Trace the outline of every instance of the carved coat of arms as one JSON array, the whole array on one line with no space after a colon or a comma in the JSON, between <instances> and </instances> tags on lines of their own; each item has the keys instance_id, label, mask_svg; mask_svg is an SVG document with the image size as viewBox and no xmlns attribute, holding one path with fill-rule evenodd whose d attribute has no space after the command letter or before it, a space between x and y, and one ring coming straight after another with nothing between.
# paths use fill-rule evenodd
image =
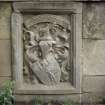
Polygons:
<instances>
[{"instance_id":1,"label":"carved coat of arms","mask_svg":"<svg viewBox=\"0 0 105 105\"><path fill-rule=\"evenodd\" d=\"M32 81L36 84L53 85L58 84L61 82L69 81L70 63L69 64L70 59L69 56L70 48L69 50L70 45L69 41L70 35L70 25L69 21L62 16L58 15L43 14L41 15L35 15L30 18L27 19L27 21L24 21L24 74L32 83ZM26 81L28 81L27 78Z\"/></svg>"}]
</instances>

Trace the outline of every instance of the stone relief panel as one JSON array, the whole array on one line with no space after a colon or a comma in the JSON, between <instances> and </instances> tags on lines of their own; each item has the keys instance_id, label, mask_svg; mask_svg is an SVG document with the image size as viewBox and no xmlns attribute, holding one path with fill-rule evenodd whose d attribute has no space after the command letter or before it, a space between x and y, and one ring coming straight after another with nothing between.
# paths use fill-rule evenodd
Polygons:
<instances>
[{"instance_id":1,"label":"stone relief panel","mask_svg":"<svg viewBox=\"0 0 105 105\"><path fill-rule=\"evenodd\" d=\"M24 67L23 71L24 79L26 83L39 84L48 85L54 85L58 84L62 82L70 82L70 72L71 68L70 61L70 53L71 49L70 48L71 44L70 37L70 25L69 16L58 15L46 14L42 14L40 15L29 15L31 16L24 15L24 25L23 23L24 31L23 41L24 49Z\"/></svg>"},{"instance_id":2,"label":"stone relief panel","mask_svg":"<svg viewBox=\"0 0 105 105\"><path fill-rule=\"evenodd\" d=\"M12 14L11 24L12 26L12 50L13 54L12 59L13 66L12 66L14 73L14 79L16 82L15 89L16 93L27 94L63 94L80 93L81 91L81 49L82 43L81 39L82 31L82 4L80 3L72 3L58 2L54 3L50 2L15 2L17 3L13 3L13 7L14 11Z\"/></svg>"}]
</instances>

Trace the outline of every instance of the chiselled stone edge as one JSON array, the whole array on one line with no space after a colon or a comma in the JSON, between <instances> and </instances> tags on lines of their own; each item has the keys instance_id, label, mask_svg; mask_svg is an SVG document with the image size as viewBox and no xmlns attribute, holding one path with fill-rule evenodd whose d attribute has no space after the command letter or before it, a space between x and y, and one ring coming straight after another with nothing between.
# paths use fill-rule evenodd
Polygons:
<instances>
[{"instance_id":1,"label":"chiselled stone edge","mask_svg":"<svg viewBox=\"0 0 105 105\"><path fill-rule=\"evenodd\" d=\"M67 2L63 1L59 2L55 1L57 2L51 2L45 1L47 2L42 1L40 2L17 2L13 3L13 8L15 12L40 12L41 13L46 12L50 12L61 13L62 10L62 14L73 13L80 13L81 15L82 11L82 3L76 2L78 3L71 2Z\"/></svg>"}]
</instances>

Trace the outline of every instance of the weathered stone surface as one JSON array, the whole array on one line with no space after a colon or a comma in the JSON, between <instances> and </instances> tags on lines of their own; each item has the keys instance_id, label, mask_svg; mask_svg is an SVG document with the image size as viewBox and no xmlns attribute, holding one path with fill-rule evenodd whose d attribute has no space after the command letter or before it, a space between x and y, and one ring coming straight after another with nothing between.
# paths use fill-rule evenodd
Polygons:
<instances>
[{"instance_id":1,"label":"weathered stone surface","mask_svg":"<svg viewBox=\"0 0 105 105\"><path fill-rule=\"evenodd\" d=\"M9 39L10 37L10 22L11 8L11 4L9 3L0 3L0 39Z\"/></svg>"},{"instance_id":2,"label":"weathered stone surface","mask_svg":"<svg viewBox=\"0 0 105 105\"><path fill-rule=\"evenodd\" d=\"M9 78L11 77L0 77L0 87L4 86L5 82L11 79Z\"/></svg>"},{"instance_id":3,"label":"weathered stone surface","mask_svg":"<svg viewBox=\"0 0 105 105\"><path fill-rule=\"evenodd\" d=\"M105 75L105 40L95 40L87 39L83 39L83 73L86 75Z\"/></svg>"},{"instance_id":4,"label":"weathered stone surface","mask_svg":"<svg viewBox=\"0 0 105 105\"><path fill-rule=\"evenodd\" d=\"M10 68L11 64L11 57L10 50L11 52L10 45L10 40L0 40L0 76L10 76L11 74L11 66ZM0 81L1 81L1 80L0 79Z\"/></svg>"},{"instance_id":5,"label":"weathered stone surface","mask_svg":"<svg viewBox=\"0 0 105 105\"><path fill-rule=\"evenodd\" d=\"M105 3L86 3L88 4L84 4L83 13L83 38L90 38L101 39L105 39Z\"/></svg>"},{"instance_id":6,"label":"weathered stone surface","mask_svg":"<svg viewBox=\"0 0 105 105\"><path fill-rule=\"evenodd\" d=\"M47 9L49 14L49 11L51 15L51 12L55 12L55 13L59 11L59 12L63 11L62 12L64 15L67 11L68 14L69 10L72 10L70 12L80 13L79 14L77 14L81 16L82 10L82 3L68 2L62 1L64 2L43 2L39 1L41 2L16 2L13 4L13 8L15 12L22 11L20 12L24 11L25 13L25 11L30 12L35 11L36 12L40 11L38 12L44 11L42 12L46 12ZM79 21L80 23L81 25L81 21Z\"/></svg>"},{"instance_id":7,"label":"weathered stone surface","mask_svg":"<svg viewBox=\"0 0 105 105\"><path fill-rule=\"evenodd\" d=\"M105 76L84 76L83 79L83 92L105 92Z\"/></svg>"},{"instance_id":8,"label":"weathered stone surface","mask_svg":"<svg viewBox=\"0 0 105 105\"><path fill-rule=\"evenodd\" d=\"M98 103L102 103L103 98L105 98L105 93L101 92L100 93L98 92L96 93L86 93L82 94L81 99L82 103L85 103L83 105L102 105ZM86 104L86 103L87 103L88 104ZM97 103L98 104L96 104L96 103Z\"/></svg>"}]
</instances>

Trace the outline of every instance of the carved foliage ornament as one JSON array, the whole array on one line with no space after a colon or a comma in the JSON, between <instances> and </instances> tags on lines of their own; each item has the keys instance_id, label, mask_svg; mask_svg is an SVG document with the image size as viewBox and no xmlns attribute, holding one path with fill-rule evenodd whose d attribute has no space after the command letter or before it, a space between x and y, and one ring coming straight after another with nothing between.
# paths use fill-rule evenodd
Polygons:
<instances>
[{"instance_id":1,"label":"carved foliage ornament","mask_svg":"<svg viewBox=\"0 0 105 105\"><path fill-rule=\"evenodd\" d=\"M27 21L24 21L24 75L25 81L29 82L36 84L51 85L55 85L60 83L61 82L69 82L70 80L70 54L70 47L69 49L70 43L69 44L70 34L70 26L69 21L62 16L47 14L44 14L40 15L35 15L32 17L27 19Z\"/></svg>"}]
</instances>

